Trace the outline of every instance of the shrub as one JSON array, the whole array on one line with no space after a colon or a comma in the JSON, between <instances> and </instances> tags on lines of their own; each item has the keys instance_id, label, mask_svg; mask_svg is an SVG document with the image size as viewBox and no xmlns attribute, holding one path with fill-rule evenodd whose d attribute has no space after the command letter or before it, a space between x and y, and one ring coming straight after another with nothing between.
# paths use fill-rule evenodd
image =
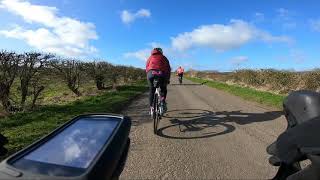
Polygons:
<instances>
[{"instance_id":1,"label":"shrub","mask_svg":"<svg viewBox=\"0 0 320 180\"><path fill-rule=\"evenodd\" d=\"M296 89L296 88L298 85L297 76L298 74L294 72L286 71L281 71L270 69L266 69L264 70L260 70L259 73L258 77L261 79L261 86L269 87L269 89L274 90L278 90L281 92L288 92L288 91Z\"/></svg>"},{"instance_id":2,"label":"shrub","mask_svg":"<svg viewBox=\"0 0 320 180\"><path fill-rule=\"evenodd\" d=\"M243 69L245 70L239 70L233 73L233 78L235 82L241 82L248 85L258 87L256 86L261 86L263 83L263 79L259 78L259 74L258 71L247 69Z\"/></svg>"},{"instance_id":3,"label":"shrub","mask_svg":"<svg viewBox=\"0 0 320 180\"><path fill-rule=\"evenodd\" d=\"M308 72L297 72L281 70L269 69L254 70L248 69L244 69L242 70L238 70L234 72L228 73L207 72L195 71L190 71L186 73L191 77L204 78L208 78L217 81L225 82L229 80L239 84L246 85L258 88L265 88L272 91L276 91L282 93L287 93L292 90L306 89L313 90L320 90L320 69L316 69L312 71Z\"/></svg>"},{"instance_id":4,"label":"shrub","mask_svg":"<svg viewBox=\"0 0 320 180\"><path fill-rule=\"evenodd\" d=\"M304 87L305 89L314 90L319 90L320 86L320 69L316 69L313 71L307 72L302 75L303 77L304 83Z\"/></svg>"}]
</instances>

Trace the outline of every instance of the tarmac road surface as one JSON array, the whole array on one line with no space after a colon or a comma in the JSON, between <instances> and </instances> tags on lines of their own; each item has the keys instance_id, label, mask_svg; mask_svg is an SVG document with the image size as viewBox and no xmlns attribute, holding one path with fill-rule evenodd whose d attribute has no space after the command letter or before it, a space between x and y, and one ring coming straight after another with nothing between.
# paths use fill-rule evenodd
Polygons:
<instances>
[{"instance_id":1,"label":"tarmac road surface","mask_svg":"<svg viewBox=\"0 0 320 180\"><path fill-rule=\"evenodd\" d=\"M160 122L159 136L153 133L153 123L148 113L148 93L143 94L123 112L132 117L133 124L130 136L131 138L131 146L126 166L120 178L123 179L265 179L272 178L277 170L268 163L268 156L266 152L266 147L275 140L278 135L286 129L286 122L280 111L265 107L256 103L248 102L240 98L218 90L186 80L184 80L183 85L179 85L175 76L168 87L168 111L165 116Z\"/></svg>"}]
</instances>

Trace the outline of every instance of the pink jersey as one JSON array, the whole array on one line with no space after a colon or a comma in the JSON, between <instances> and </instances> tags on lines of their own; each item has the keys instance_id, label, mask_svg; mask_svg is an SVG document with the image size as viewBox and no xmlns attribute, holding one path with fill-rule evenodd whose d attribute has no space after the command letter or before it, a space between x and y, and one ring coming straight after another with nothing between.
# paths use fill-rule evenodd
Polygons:
<instances>
[{"instance_id":1,"label":"pink jersey","mask_svg":"<svg viewBox=\"0 0 320 180\"><path fill-rule=\"evenodd\" d=\"M184 73L184 69L182 68L178 68L177 70L177 74L183 74Z\"/></svg>"}]
</instances>

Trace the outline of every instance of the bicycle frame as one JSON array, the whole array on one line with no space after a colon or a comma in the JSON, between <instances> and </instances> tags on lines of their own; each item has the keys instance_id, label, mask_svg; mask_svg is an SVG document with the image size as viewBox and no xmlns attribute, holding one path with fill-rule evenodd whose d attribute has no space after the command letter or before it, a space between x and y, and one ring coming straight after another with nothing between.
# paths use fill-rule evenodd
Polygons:
<instances>
[{"instance_id":1,"label":"bicycle frame","mask_svg":"<svg viewBox=\"0 0 320 180\"><path fill-rule=\"evenodd\" d=\"M160 87L157 87L155 92L155 96L156 95L160 97L160 91L161 91Z\"/></svg>"}]
</instances>

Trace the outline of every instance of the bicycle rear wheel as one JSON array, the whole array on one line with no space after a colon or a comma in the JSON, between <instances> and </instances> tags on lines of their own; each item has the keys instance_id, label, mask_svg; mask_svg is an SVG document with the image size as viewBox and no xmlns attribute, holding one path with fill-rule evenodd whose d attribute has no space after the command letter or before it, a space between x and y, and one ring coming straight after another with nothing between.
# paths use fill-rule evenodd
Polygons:
<instances>
[{"instance_id":1,"label":"bicycle rear wheel","mask_svg":"<svg viewBox=\"0 0 320 180\"><path fill-rule=\"evenodd\" d=\"M183 77L179 76L179 83L181 86L182 82L182 78Z\"/></svg>"},{"instance_id":2,"label":"bicycle rear wheel","mask_svg":"<svg viewBox=\"0 0 320 180\"><path fill-rule=\"evenodd\" d=\"M159 112L159 97L156 93L154 96L153 107L154 111L153 113L154 129L154 134L157 134L158 129L159 117L160 119Z\"/></svg>"}]
</instances>

